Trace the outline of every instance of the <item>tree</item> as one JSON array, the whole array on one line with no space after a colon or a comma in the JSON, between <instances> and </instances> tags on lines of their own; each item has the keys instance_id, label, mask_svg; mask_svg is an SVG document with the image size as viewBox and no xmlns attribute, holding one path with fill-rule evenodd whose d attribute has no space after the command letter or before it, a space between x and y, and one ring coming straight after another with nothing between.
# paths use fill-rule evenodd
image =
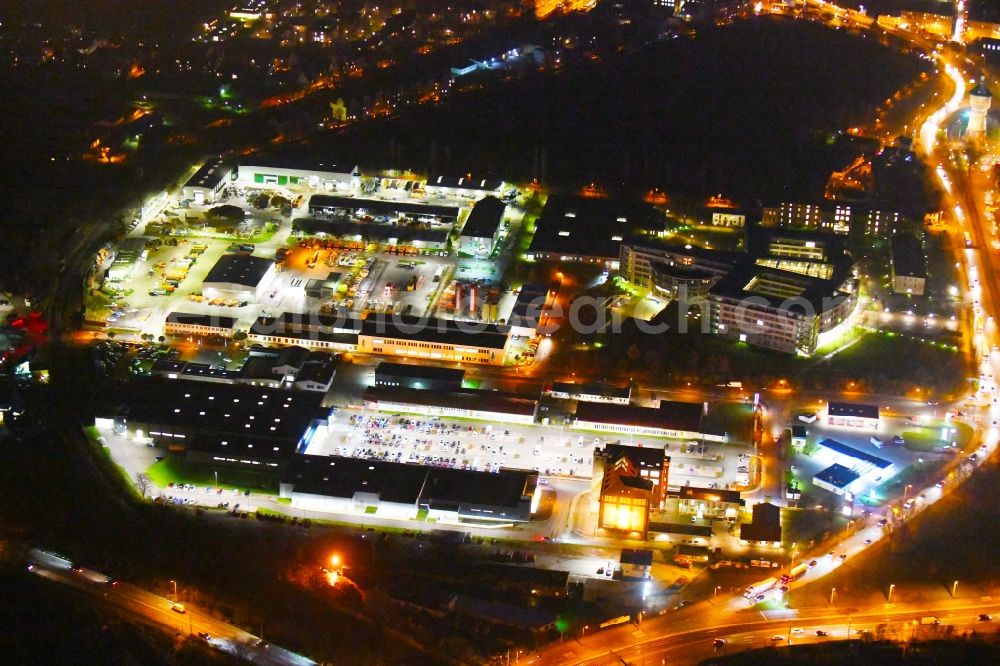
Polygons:
<instances>
[{"instance_id":1,"label":"tree","mask_svg":"<svg viewBox=\"0 0 1000 666\"><path fill-rule=\"evenodd\" d=\"M158 341L162 344L166 342L166 338L164 335L160 335L158 339Z\"/></svg>"},{"instance_id":2,"label":"tree","mask_svg":"<svg viewBox=\"0 0 1000 666\"><path fill-rule=\"evenodd\" d=\"M136 484L143 498L145 498L151 482L151 480L148 474L144 472L140 472L136 474Z\"/></svg>"},{"instance_id":3,"label":"tree","mask_svg":"<svg viewBox=\"0 0 1000 666\"><path fill-rule=\"evenodd\" d=\"M212 219L225 221L231 224L237 224L243 221L245 217L245 211L237 205L225 204L224 205L216 206L207 211L207 216Z\"/></svg>"}]
</instances>

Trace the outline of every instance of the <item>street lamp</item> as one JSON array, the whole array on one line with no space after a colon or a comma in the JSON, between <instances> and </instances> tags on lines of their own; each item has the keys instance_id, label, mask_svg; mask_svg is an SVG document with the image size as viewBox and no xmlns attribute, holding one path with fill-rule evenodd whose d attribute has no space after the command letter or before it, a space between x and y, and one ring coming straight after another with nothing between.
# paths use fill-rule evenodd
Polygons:
<instances>
[{"instance_id":1,"label":"street lamp","mask_svg":"<svg viewBox=\"0 0 1000 666\"><path fill-rule=\"evenodd\" d=\"M713 597L717 597L717 594L719 590L721 587L721 585L716 585L714 589Z\"/></svg>"},{"instance_id":2,"label":"street lamp","mask_svg":"<svg viewBox=\"0 0 1000 666\"><path fill-rule=\"evenodd\" d=\"M893 592L895 588L895 584L890 584L888 591L887 599L887 603L891 603L892 597Z\"/></svg>"},{"instance_id":3,"label":"street lamp","mask_svg":"<svg viewBox=\"0 0 1000 666\"><path fill-rule=\"evenodd\" d=\"M836 597L836 587L832 587L831 589L830 596L830 605L833 605L834 601Z\"/></svg>"},{"instance_id":4,"label":"street lamp","mask_svg":"<svg viewBox=\"0 0 1000 666\"><path fill-rule=\"evenodd\" d=\"M904 497L903 495L904 502L907 498L908 492L912 485L913 484L906 484L904 488Z\"/></svg>"},{"instance_id":5,"label":"street lamp","mask_svg":"<svg viewBox=\"0 0 1000 666\"><path fill-rule=\"evenodd\" d=\"M954 580L956 581L953 581L951 593L953 599L956 595L958 580Z\"/></svg>"},{"instance_id":6,"label":"street lamp","mask_svg":"<svg viewBox=\"0 0 1000 666\"><path fill-rule=\"evenodd\" d=\"M174 600L177 601L177 585L176 580L171 580L168 582L172 583L173 587L173 592Z\"/></svg>"},{"instance_id":7,"label":"street lamp","mask_svg":"<svg viewBox=\"0 0 1000 666\"><path fill-rule=\"evenodd\" d=\"M341 559L340 555L335 553L335 554L331 555L330 561L333 568L339 568L341 564Z\"/></svg>"}]
</instances>

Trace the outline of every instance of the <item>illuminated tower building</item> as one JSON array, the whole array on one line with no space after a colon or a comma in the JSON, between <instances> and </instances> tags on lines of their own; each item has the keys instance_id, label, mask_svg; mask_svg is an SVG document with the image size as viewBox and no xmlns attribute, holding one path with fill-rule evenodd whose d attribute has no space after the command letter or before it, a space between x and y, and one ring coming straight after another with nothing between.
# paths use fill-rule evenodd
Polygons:
<instances>
[{"instance_id":1,"label":"illuminated tower building","mask_svg":"<svg viewBox=\"0 0 1000 666\"><path fill-rule=\"evenodd\" d=\"M977 87L970 92L970 107L967 135L981 135L986 132L987 124L987 115L991 105L992 96L985 83L982 79Z\"/></svg>"},{"instance_id":2,"label":"illuminated tower building","mask_svg":"<svg viewBox=\"0 0 1000 666\"><path fill-rule=\"evenodd\" d=\"M966 4L967 0L955 0L954 9L953 28L952 41L963 44L965 28L967 23L967 11Z\"/></svg>"}]
</instances>

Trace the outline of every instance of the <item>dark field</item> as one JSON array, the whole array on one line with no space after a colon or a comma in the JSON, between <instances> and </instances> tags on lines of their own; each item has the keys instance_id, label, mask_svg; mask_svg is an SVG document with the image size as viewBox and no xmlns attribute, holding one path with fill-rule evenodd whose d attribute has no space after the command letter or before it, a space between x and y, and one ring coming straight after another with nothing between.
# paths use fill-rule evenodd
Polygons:
<instances>
[{"instance_id":1,"label":"dark field","mask_svg":"<svg viewBox=\"0 0 1000 666\"><path fill-rule=\"evenodd\" d=\"M884 602L889 583L896 584L892 598L900 603L950 599L951 584L958 579L957 597L975 599L1000 592L1000 563L996 556L1000 549L1000 533L996 528L996 517L1000 511L1000 499L995 490L1000 480L1000 469L994 460L989 462L959 489L936 503L881 546L864 555L847 561L844 566L822 581L795 590L802 605L823 605L828 601L831 587L837 587L838 604L845 606Z\"/></svg>"},{"instance_id":2,"label":"dark field","mask_svg":"<svg viewBox=\"0 0 1000 666\"><path fill-rule=\"evenodd\" d=\"M876 104L918 75L924 64L874 40L800 21L757 19L719 28L707 28L693 40L676 39L550 74L533 74L506 83L489 76L483 90L455 94L441 107L415 109L394 120L362 126L313 145L319 154L355 156L369 166L389 165L390 137L407 167L449 171L490 171L511 179L538 177L548 183L575 187L594 180L608 188L660 186L670 192L712 193L722 191L744 201L814 191L843 158L827 148L826 136L871 116Z\"/></svg>"}]
</instances>

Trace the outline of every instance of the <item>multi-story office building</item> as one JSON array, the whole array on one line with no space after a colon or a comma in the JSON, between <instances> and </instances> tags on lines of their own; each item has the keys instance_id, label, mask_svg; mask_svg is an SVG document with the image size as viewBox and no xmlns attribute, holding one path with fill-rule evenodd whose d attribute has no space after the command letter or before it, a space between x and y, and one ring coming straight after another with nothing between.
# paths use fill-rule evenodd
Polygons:
<instances>
[{"instance_id":1,"label":"multi-story office building","mask_svg":"<svg viewBox=\"0 0 1000 666\"><path fill-rule=\"evenodd\" d=\"M620 275L629 282L652 293L672 300L683 297L689 300L697 300L706 298L709 289L716 281L732 269L740 255L734 253L720 252L679 245L642 245L625 243L620 248Z\"/></svg>"},{"instance_id":2,"label":"multi-story office building","mask_svg":"<svg viewBox=\"0 0 1000 666\"><path fill-rule=\"evenodd\" d=\"M717 335L761 347L789 353L811 355L819 345L820 336L849 319L857 306L857 291L854 278L848 270L840 270L832 279L823 279L751 263L733 270L710 289L708 299L711 331Z\"/></svg>"},{"instance_id":3,"label":"multi-story office building","mask_svg":"<svg viewBox=\"0 0 1000 666\"><path fill-rule=\"evenodd\" d=\"M783 202L776 206L765 207L762 212L762 224L765 226L820 230L842 235L854 234L859 235L888 235L909 227L912 223L899 211L870 203L837 201L807 202Z\"/></svg>"}]
</instances>

